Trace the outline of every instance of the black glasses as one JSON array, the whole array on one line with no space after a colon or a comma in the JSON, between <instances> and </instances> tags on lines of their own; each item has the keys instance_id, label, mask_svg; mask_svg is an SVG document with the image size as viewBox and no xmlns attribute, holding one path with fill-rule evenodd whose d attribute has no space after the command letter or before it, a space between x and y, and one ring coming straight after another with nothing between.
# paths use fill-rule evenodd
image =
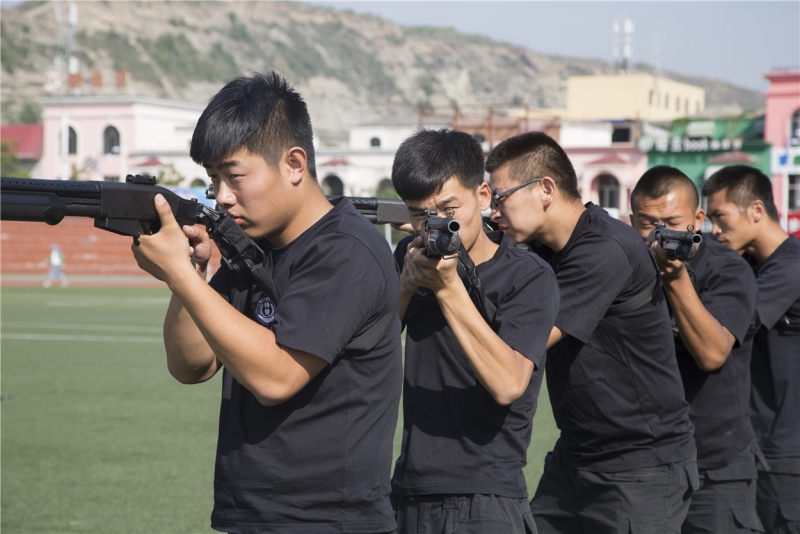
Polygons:
<instances>
[{"instance_id":1,"label":"black glasses","mask_svg":"<svg viewBox=\"0 0 800 534\"><path fill-rule=\"evenodd\" d=\"M501 193L496 194L491 197L490 208L495 211L499 205L501 200L508 196L517 190L534 183L539 182L543 179L537 178L511 188Z\"/></svg>"}]
</instances>

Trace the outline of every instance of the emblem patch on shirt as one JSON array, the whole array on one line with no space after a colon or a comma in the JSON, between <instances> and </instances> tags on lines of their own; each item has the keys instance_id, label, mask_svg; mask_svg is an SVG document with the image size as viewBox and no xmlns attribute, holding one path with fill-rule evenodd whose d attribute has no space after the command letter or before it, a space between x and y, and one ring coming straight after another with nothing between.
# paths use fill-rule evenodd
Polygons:
<instances>
[{"instance_id":1,"label":"emblem patch on shirt","mask_svg":"<svg viewBox=\"0 0 800 534\"><path fill-rule=\"evenodd\" d=\"M276 309L274 304L268 297L264 296L258 302L255 307L255 314L259 322L266 326L270 326L275 320L275 313Z\"/></svg>"}]
</instances>

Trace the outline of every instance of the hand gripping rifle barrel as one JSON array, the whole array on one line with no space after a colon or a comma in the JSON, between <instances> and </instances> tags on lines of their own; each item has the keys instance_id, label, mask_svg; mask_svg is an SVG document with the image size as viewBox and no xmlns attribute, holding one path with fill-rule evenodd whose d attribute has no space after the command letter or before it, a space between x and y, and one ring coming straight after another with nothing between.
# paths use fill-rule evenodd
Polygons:
<instances>
[{"instance_id":1,"label":"hand gripping rifle barrel","mask_svg":"<svg viewBox=\"0 0 800 534\"><path fill-rule=\"evenodd\" d=\"M680 231L668 230L665 223L657 223L655 228L651 232L646 239L648 245L654 242L658 242L669 260L689 261L696 255L696 249L695 245L702 243L702 235L690 231L682 232Z\"/></svg>"}]
</instances>

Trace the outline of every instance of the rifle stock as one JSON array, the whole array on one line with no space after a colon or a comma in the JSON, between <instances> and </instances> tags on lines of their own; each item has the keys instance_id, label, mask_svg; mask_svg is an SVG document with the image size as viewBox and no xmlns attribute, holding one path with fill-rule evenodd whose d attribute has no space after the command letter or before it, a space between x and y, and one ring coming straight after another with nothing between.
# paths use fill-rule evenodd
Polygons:
<instances>
[{"instance_id":1,"label":"rifle stock","mask_svg":"<svg viewBox=\"0 0 800 534\"><path fill-rule=\"evenodd\" d=\"M157 232L160 226L160 221L154 206L154 196L161 193L169 203L176 218L181 225L201 223L208 225L209 217L217 218L220 214L211 210L195 199L188 200L163 187L155 185L155 177L127 175L126 183L90 181L69 181L0 177L0 220L42 222L52 225L58 224L66 216L93 217L95 227L122 235L136 237ZM401 224L409 221L405 204L399 200L364 197L345 197L369 220L375 224L397 223Z\"/></svg>"}]
</instances>

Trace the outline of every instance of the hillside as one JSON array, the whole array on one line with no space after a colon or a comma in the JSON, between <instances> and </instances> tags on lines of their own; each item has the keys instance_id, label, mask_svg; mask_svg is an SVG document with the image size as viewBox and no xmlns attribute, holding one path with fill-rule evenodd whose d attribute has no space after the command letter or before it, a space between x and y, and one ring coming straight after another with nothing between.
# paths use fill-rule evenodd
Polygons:
<instances>
[{"instance_id":1,"label":"hillside","mask_svg":"<svg viewBox=\"0 0 800 534\"><path fill-rule=\"evenodd\" d=\"M489 102L518 102L534 107L563 107L565 103L565 79L571 75L614 73L614 67L607 62L550 56L446 28L408 28L374 17L291 2L232 2L101 1L77 3L79 11L74 52L80 60L85 95L120 91L113 87L115 69L128 69L132 76L126 92L205 103L225 81L242 72L277 70L290 79L307 100L315 127L323 142L336 142L348 126L385 117L414 114L419 103L439 104ZM13 8L2 10L2 122L18 121L27 106L46 94L42 86L46 71L52 71L59 45L54 2L30 0ZM707 88L707 107L723 105L749 109L763 105L763 95L714 80L692 78L690 82ZM88 84L92 71L101 71L104 87L94 89Z\"/></svg>"}]
</instances>

